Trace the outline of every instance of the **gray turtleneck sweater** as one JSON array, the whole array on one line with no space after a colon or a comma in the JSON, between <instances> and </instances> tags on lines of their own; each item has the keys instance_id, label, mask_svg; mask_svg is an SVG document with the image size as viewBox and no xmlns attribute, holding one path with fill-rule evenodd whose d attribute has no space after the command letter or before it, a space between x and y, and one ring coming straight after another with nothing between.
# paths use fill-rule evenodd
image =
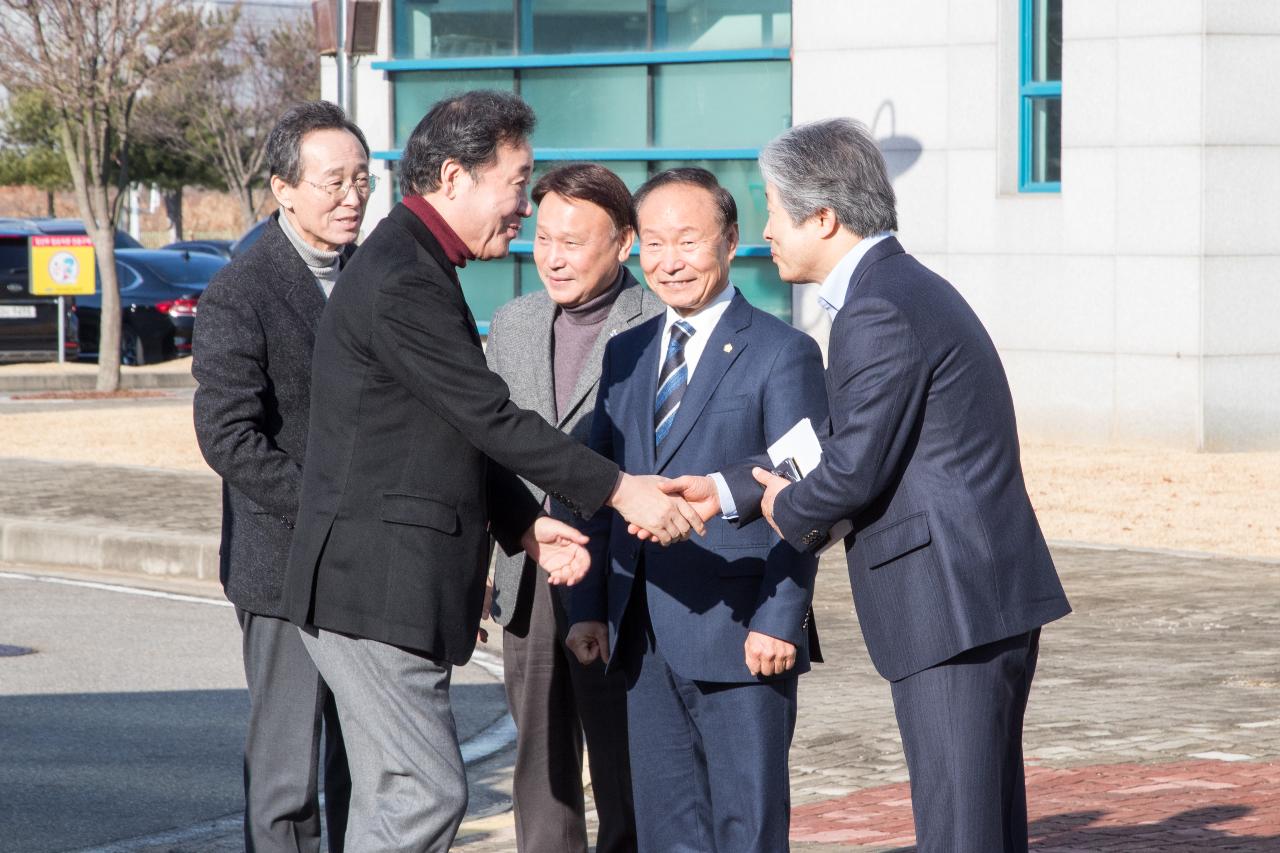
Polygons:
<instances>
[{"instance_id":1,"label":"gray turtleneck sweater","mask_svg":"<svg viewBox=\"0 0 1280 853\"><path fill-rule=\"evenodd\" d=\"M340 271L340 251L324 251L311 246L303 240L282 210L277 220L282 230L314 276L325 297L329 298Z\"/></svg>"},{"instance_id":2,"label":"gray turtleneck sweater","mask_svg":"<svg viewBox=\"0 0 1280 853\"><path fill-rule=\"evenodd\" d=\"M622 288L623 275L621 269L613 284L605 291L582 305L570 308L561 306L557 311L553 324L553 371L557 418L569 403L583 367Z\"/></svg>"}]
</instances>

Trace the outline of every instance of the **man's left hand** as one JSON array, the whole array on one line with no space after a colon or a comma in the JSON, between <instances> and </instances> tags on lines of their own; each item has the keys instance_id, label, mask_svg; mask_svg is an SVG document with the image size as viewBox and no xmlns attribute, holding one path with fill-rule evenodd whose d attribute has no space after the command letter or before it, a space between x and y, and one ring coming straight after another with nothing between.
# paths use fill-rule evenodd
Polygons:
<instances>
[{"instance_id":1,"label":"man's left hand","mask_svg":"<svg viewBox=\"0 0 1280 853\"><path fill-rule=\"evenodd\" d=\"M753 478L765 488L760 507L763 515L771 527L785 540L785 537L775 522L773 510L776 498L781 491L791 484L790 480L758 467L752 469Z\"/></svg>"},{"instance_id":2,"label":"man's left hand","mask_svg":"<svg viewBox=\"0 0 1280 853\"><path fill-rule=\"evenodd\" d=\"M527 555L547 571L549 584L558 585L573 585L582 579L590 568L590 557L584 546L589 541L587 536L569 525L548 516L540 516L521 537L521 545Z\"/></svg>"},{"instance_id":3,"label":"man's left hand","mask_svg":"<svg viewBox=\"0 0 1280 853\"><path fill-rule=\"evenodd\" d=\"M769 676L781 674L793 668L796 662L797 649L795 645L756 631L750 631L744 645L746 665L753 676Z\"/></svg>"}]
</instances>

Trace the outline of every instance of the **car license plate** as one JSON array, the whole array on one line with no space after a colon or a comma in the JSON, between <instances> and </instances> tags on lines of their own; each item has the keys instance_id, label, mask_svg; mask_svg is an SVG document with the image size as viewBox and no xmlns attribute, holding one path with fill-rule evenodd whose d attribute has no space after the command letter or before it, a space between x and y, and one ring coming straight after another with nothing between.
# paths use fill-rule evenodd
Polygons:
<instances>
[{"instance_id":1,"label":"car license plate","mask_svg":"<svg viewBox=\"0 0 1280 853\"><path fill-rule=\"evenodd\" d=\"M32 305L4 306L0 304L0 319L34 319L37 315L36 306Z\"/></svg>"}]
</instances>

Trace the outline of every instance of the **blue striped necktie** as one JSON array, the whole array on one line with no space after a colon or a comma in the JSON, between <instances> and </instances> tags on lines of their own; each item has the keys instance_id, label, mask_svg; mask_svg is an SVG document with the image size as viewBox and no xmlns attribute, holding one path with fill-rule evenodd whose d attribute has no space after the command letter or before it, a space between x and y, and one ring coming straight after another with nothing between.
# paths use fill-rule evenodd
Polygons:
<instances>
[{"instance_id":1,"label":"blue striped necktie","mask_svg":"<svg viewBox=\"0 0 1280 853\"><path fill-rule=\"evenodd\" d=\"M670 338L660 373L655 404L655 448L659 449L670 430L688 382L688 369L685 361L684 346L695 330L685 320L678 320L671 325Z\"/></svg>"}]
</instances>

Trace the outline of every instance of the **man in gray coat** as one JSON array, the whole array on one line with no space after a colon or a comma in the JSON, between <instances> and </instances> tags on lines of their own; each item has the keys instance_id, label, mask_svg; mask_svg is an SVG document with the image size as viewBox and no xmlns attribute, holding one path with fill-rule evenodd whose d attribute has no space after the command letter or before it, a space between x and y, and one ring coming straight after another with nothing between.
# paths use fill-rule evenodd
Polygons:
<instances>
[{"instance_id":1,"label":"man in gray coat","mask_svg":"<svg viewBox=\"0 0 1280 853\"><path fill-rule=\"evenodd\" d=\"M603 661L581 666L564 646L567 624L563 587L549 587L527 555L498 553L491 614L504 627L503 650L506 692L518 732L513 791L518 849L523 853L586 853L588 848L581 781L583 735L587 742L593 793L599 821L596 853L622 853L636 849L627 742L625 682L619 672L605 674ZM622 266L634 241L635 223L630 194L616 174L596 164L566 164L543 175L531 193L539 207L533 257L546 290L516 299L495 313L489 331L487 362L510 386L512 400L585 443L590 431L604 347L609 338L660 313L666 307ZM547 510L566 521L569 512L552 500ZM536 497L545 501L544 493L529 484Z\"/></svg>"},{"instance_id":2,"label":"man in gray coat","mask_svg":"<svg viewBox=\"0 0 1280 853\"><path fill-rule=\"evenodd\" d=\"M246 851L318 852L322 843L317 783L323 727L326 810L330 852L342 852L351 780L333 699L284 610L282 589L300 491L309 417L312 352L319 320L340 269L356 239L374 178L369 173L369 150L362 133L334 104L313 101L288 110L273 130L267 145L272 188L280 207L256 244L221 270L201 297L194 337L193 373L199 384L194 400L195 430L206 461L224 480L220 580L241 624L250 713L244 763Z\"/></svg>"}]
</instances>

